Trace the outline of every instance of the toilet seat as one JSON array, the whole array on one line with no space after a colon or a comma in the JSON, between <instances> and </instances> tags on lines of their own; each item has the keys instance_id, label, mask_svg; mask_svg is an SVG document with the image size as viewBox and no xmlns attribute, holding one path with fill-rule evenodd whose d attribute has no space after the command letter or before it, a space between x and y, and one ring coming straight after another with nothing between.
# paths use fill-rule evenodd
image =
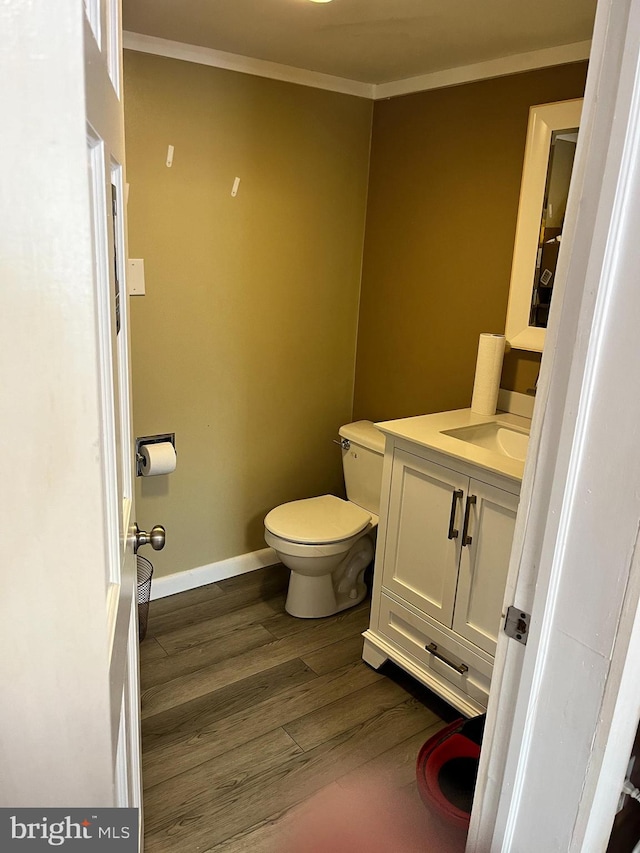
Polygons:
<instances>
[{"instance_id":1,"label":"toilet seat","mask_svg":"<svg viewBox=\"0 0 640 853\"><path fill-rule=\"evenodd\" d=\"M342 543L360 534L372 521L371 514L357 505L332 495L326 495L290 502L279 506L269 512L264 521L266 530L279 539L304 545L327 545Z\"/></svg>"},{"instance_id":2,"label":"toilet seat","mask_svg":"<svg viewBox=\"0 0 640 853\"><path fill-rule=\"evenodd\" d=\"M276 536L265 529L265 542L278 553L293 557L318 558L331 557L347 553L355 542L369 530L369 525L360 533L347 539L321 544L305 544L293 541Z\"/></svg>"}]
</instances>

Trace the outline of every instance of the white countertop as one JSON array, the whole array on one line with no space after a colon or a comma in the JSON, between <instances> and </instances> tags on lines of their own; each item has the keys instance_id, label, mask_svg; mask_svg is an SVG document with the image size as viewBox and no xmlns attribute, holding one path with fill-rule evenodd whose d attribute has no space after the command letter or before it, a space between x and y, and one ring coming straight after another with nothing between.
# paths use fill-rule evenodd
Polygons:
<instances>
[{"instance_id":1,"label":"white countertop","mask_svg":"<svg viewBox=\"0 0 640 853\"><path fill-rule=\"evenodd\" d=\"M439 452L521 482L524 468L524 462L504 455L499 452L480 447L455 437L443 434L444 430L495 422L499 422L529 431L531 422L528 418L513 414L500 412L492 416L478 415L469 408L376 423L376 427L386 434L400 438Z\"/></svg>"}]
</instances>

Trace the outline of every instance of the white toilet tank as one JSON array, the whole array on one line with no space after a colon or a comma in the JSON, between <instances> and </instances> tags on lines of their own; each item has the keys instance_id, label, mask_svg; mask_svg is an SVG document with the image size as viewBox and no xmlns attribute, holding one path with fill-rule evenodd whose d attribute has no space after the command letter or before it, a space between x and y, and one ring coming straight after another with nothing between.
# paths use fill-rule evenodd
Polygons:
<instances>
[{"instance_id":1,"label":"white toilet tank","mask_svg":"<svg viewBox=\"0 0 640 853\"><path fill-rule=\"evenodd\" d=\"M339 430L339 435L350 442L349 448L342 451L345 486L348 500L377 516L379 515L385 437L369 420L362 420L342 426Z\"/></svg>"}]
</instances>

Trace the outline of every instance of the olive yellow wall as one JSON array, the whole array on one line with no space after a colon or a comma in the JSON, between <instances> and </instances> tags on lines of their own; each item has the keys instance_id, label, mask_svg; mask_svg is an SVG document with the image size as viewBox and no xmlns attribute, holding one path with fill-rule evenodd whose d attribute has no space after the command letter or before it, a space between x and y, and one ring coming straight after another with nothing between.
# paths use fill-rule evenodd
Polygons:
<instances>
[{"instance_id":1,"label":"olive yellow wall","mask_svg":"<svg viewBox=\"0 0 640 853\"><path fill-rule=\"evenodd\" d=\"M135 435L175 431L179 463L173 475L138 480L138 523L145 528L161 522L167 529L167 548L152 557L159 576L204 565L265 547L262 522L267 510L285 501L341 489L340 453L332 442L338 426L351 419L357 318L366 199L372 104L367 100L129 51L125 53L125 107L127 148L129 257L145 259L147 296L132 298L132 356ZM175 146L173 167L165 166L168 144ZM230 196L235 176L242 178L236 199Z\"/></svg>"},{"instance_id":2,"label":"olive yellow wall","mask_svg":"<svg viewBox=\"0 0 640 853\"><path fill-rule=\"evenodd\" d=\"M470 403L479 332L503 331L529 106L582 95L587 65L582 63L376 102L155 56L127 51L125 55L125 106L129 200L129 256L145 258L147 296L132 298L132 352L135 435L175 431L179 465L172 476L137 480L138 522L144 529L161 522L167 527L167 547L153 557L158 576L201 566L264 548L262 517L281 502L342 489L340 456L331 440L340 424L361 416L377 420L463 407ZM535 384L540 356L514 351L505 357L502 386L525 392ZM166 168L167 145L175 146L173 167ZM236 199L230 196L235 176L242 178Z\"/></svg>"},{"instance_id":3,"label":"olive yellow wall","mask_svg":"<svg viewBox=\"0 0 640 853\"><path fill-rule=\"evenodd\" d=\"M583 96L586 62L396 98L375 104L356 370L354 416L381 420L470 406L479 333L504 331L516 220L529 109L531 105ZM505 360L502 386L523 392L534 385L540 356L511 352Z\"/></svg>"}]
</instances>

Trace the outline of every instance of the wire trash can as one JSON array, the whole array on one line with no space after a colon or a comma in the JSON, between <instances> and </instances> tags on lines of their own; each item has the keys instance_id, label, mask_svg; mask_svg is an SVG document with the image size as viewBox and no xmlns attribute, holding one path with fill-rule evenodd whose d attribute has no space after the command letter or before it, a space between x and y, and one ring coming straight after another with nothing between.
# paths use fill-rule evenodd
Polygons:
<instances>
[{"instance_id":1,"label":"wire trash can","mask_svg":"<svg viewBox=\"0 0 640 853\"><path fill-rule=\"evenodd\" d=\"M138 608L139 640L140 644L144 640L147 630L151 592L151 586L153 571L153 565L149 560L141 556L137 556L137 596Z\"/></svg>"}]
</instances>

